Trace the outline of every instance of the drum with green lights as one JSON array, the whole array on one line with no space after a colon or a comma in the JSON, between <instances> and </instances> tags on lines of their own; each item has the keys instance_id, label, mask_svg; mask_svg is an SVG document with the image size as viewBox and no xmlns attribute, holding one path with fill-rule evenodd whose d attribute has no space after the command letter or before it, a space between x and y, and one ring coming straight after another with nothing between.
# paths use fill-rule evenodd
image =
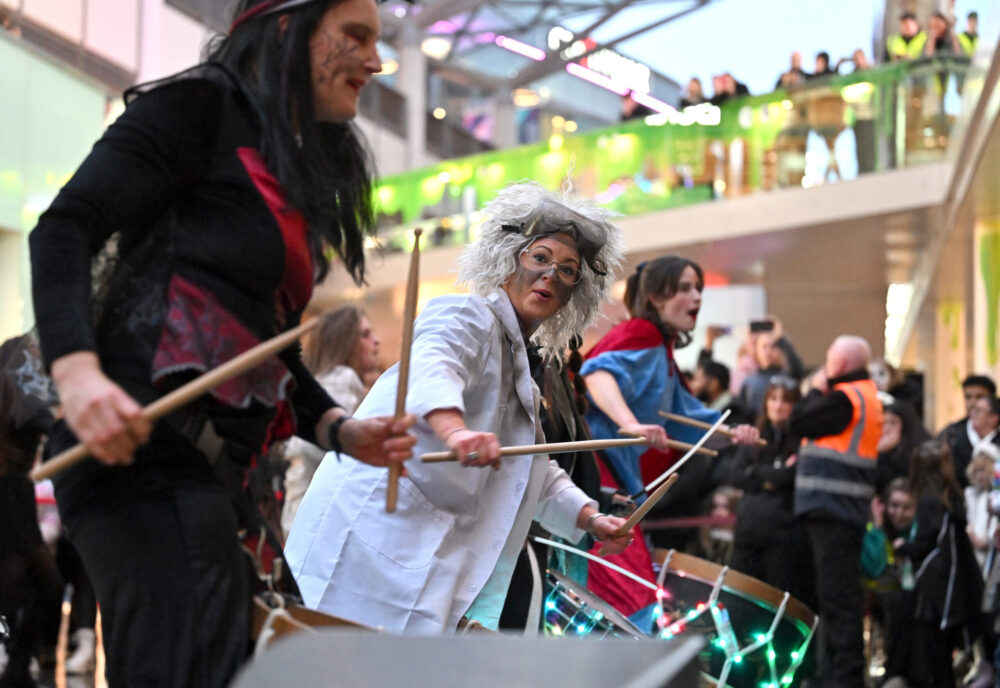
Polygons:
<instances>
[{"instance_id":1,"label":"drum with green lights","mask_svg":"<svg viewBox=\"0 0 1000 688\"><path fill-rule=\"evenodd\" d=\"M545 599L543 613L545 634L555 636L577 636L631 638L638 638L646 636L631 621L582 585L556 571L547 571L548 592Z\"/></svg>"},{"instance_id":2,"label":"drum with green lights","mask_svg":"<svg viewBox=\"0 0 1000 688\"><path fill-rule=\"evenodd\" d=\"M734 688L781 688L792 685L817 624L817 616L804 604L790 595L749 576L696 557L671 551L660 558L661 571L658 579L656 616L659 637L667 639L684 634L703 634L708 641L701 655L702 671L709 683Z\"/></svg>"}]
</instances>

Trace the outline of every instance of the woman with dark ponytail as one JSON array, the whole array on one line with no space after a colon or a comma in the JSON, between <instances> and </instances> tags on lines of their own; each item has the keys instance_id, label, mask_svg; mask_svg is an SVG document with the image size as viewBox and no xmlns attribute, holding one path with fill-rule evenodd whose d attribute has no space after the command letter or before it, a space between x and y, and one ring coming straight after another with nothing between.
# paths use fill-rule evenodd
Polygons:
<instances>
[{"instance_id":1,"label":"woman with dark ponytail","mask_svg":"<svg viewBox=\"0 0 1000 688\"><path fill-rule=\"evenodd\" d=\"M240 0L230 32L211 43L205 62L186 72L127 91L125 113L112 125L42 217L31 236L34 299L42 350L66 412L50 443L55 453L81 440L94 458L56 476L56 491L63 519L93 581L102 612L109 686L225 686L247 652L250 583L236 536L239 520L253 517L253 506L242 492L241 471L272 442L296 434L312 442L377 465L408 458L414 439L405 434L413 418L352 420L308 373L295 346L151 427L140 415L141 408L193 377L298 324L315 285L328 272L332 248L359 285L364 283L363 234L373 229L372 170L365 144L349 121L356 115L360 90L381 67L376 45L380 27L375 0Z\"/></svg>"},{"instance_id":2,"label":"woman with dark ponytail","mask_svg":"<svg viewBox=\"0 0 1000 688\"><path fill-rule=\"evenodd\" d=\"M665 420L657 412L664 411L711 423L719 419L719 412L705 407L687 388L673 358L673 349L689 344L701 303L704 275L697 263L671 254L641 264L628 280L624 299L631 318L610 330L587 355L581 371L586 381L591 402L586 419L595 438L617 438L623 432L648 438L652 447L633 446L604 450L605 483L623 490L640 502L645 499L644 484L656 475L642 472L642 464L655 465L661 472L671 461L663 452L667 435L682 441L696 442L703 431ZM589 587L624 612L644 624L643 610L651 609L655 600L648 590L634 585L624 586L620 577L591 566ZM652 580L649 550L641 537L635 543L618 556L618 563ZM736 426L737 443L755 444L760 434L753 426Z\"/></svg>"}]
</instances>

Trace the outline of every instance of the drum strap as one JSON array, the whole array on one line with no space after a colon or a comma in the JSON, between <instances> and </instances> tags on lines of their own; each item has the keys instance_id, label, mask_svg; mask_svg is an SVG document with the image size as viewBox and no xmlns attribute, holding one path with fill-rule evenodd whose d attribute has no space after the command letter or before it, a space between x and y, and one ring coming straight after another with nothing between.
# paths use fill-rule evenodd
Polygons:
<instances>
[{"instance_id":1,"label":"drum strap","mask_svg":"<svg viewBox=\"0 0 1000 688\"><path fill-rule=\"evenodd\" d=\"M531 636L539 634L543 584L539 563L532 542L525 542L532 579L532 590L529 603L525 628L525 636Z\"/></svg>"}]
</instances>

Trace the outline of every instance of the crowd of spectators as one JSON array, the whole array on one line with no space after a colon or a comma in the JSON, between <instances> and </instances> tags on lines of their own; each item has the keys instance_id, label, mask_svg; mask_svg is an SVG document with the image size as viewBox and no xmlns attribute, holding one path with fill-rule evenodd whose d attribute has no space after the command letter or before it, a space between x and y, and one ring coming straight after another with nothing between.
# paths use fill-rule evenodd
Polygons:
<instances>
[{"instance_id":1,"label":"crowd of spectators","mask_svg":"<svg viewBox=\"0 0 1000 688\"><path fill-rule=\"evenodd\" d=\"M968 12L964 31L957 31L955 18L935 10L927 17L926 28L922 28L915 13L904 12L899 19L899 30L887 39L883 59L886 63L952 54L970 56L975 52L978 42L978 12ZM774 89L792 90L839 73L854 73L874 66L862 49L857 49L848 57L844 57L833 63L827 50L815 54L812 72L803 67L803 54L797 50L791 54L789 67L778 76ZM732 98L749 95L749 89L729 72L713 75L711 96L705 92L701 80L693 76L681 92L680 108L707 103L718 105Z\"/></svg>"},{"instance_id":2,"label":"crowd of spectators","mask_svg":"<svg viewBox=\"0 0 1000 688\"><path fill-rule=\"evenodd\" d=\"M872 498L858 564L846 564L837 574L864 584L865 600L850 603L858 621L866 609L875 624L869 649L874 669L887 686L954 686L956 679L977 687L993 685L999 571L995 564L1000 506L1000 404L992 378L971 374L962 383L966 414L932 435L922 420L923 396L919 378L908 378L883 360L873 360L858 377L872 380L885 409L878 441ZM727 331L711 326L690 383L693 393L714 409L730 409L735 418L756 420L766 447L733 447L725 451L704 490L703 518L730 524L722 557L716 559L796 596L823 611L823 577L805 573L812 569L822 574L808 545L814 538L797 492L795 475L812 426L832 416L816 404L823 398L804 394L814 385L777 318L769 316L772 329L748 333L734 371L712 357L713 342ZM719 557L719 549L692 537L688 551L697 555ZM730 518L720 521L712 494L730 494ZM837 635L838 618L827 619L827 631ZM827 652L838 652L836 639L824 646ZM832 525L824 520L821 531L829 533ZM843 558L844 544L836 548Z\"/></svg>"}]
</instances>

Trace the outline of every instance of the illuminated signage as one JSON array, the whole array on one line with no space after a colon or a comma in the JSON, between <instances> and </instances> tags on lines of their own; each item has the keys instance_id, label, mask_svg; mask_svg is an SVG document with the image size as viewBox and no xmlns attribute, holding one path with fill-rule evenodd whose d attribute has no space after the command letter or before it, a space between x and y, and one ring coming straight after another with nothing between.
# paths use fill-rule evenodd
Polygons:
<instances>
[{"instance_id":1,"label":"illuminated signage","mask_svg":"<svg viewBox=\"0 0 1000 688\"><path fill-rule=\"evenodd\" d=\"M609 49L601 49L579 60L580 65L607 77L636 93L644 94L650 92L651 70L645 65L630 59ZM548 48L554 51L559 49L561 58L567 61L573 60L597 45L591 37L575 40L574 34L566 28L557 26L549 31L547 39Z\"/></svg>"}]
</instances>

